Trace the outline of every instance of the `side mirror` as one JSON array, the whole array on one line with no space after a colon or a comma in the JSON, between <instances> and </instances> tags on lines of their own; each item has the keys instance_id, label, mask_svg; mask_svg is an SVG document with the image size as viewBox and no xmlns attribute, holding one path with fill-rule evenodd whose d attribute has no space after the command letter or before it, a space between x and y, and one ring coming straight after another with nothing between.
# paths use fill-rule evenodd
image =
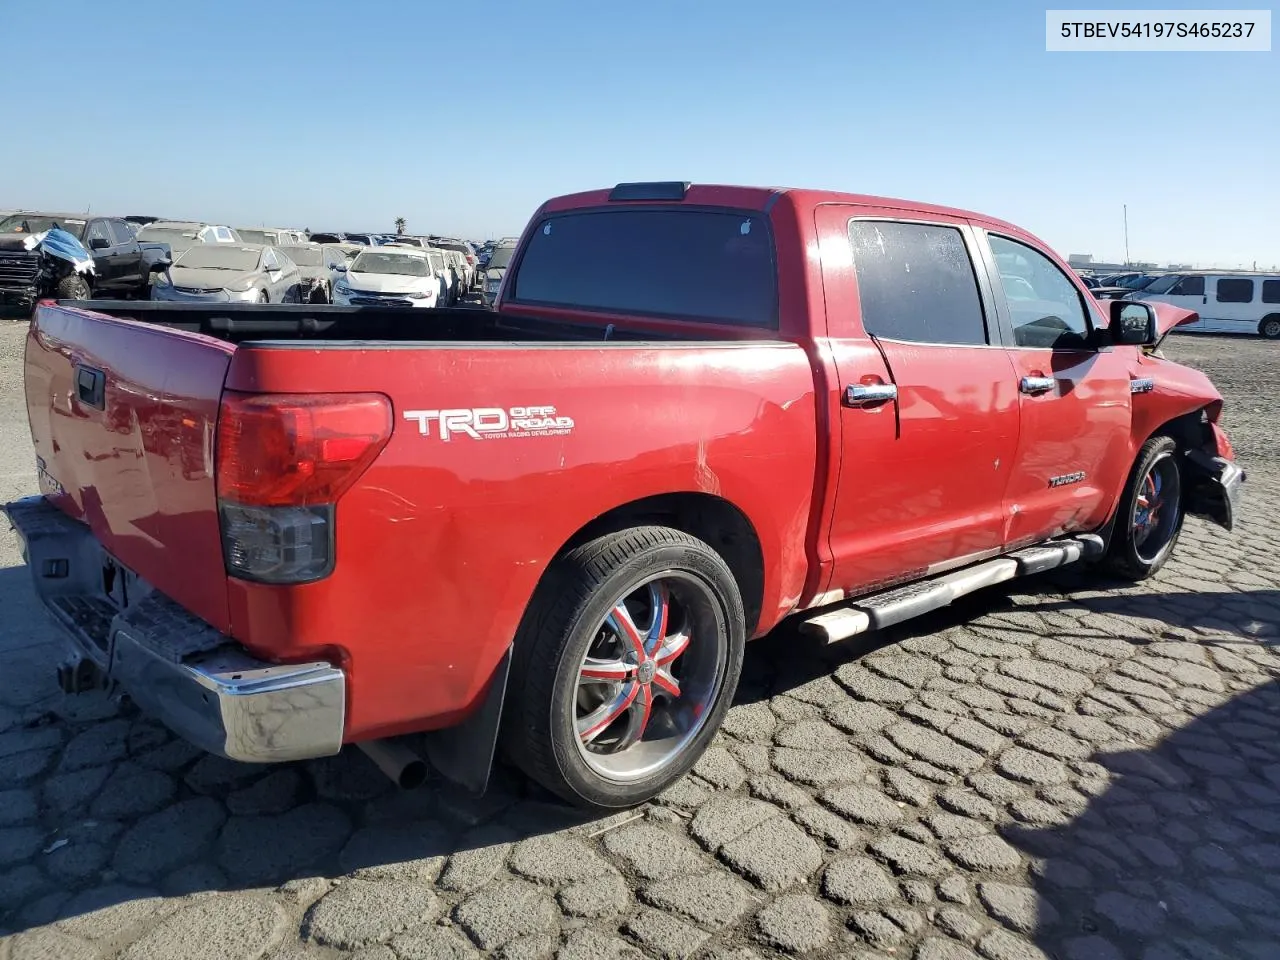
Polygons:
<instances>
[{"instance_id":1,"label":"side mirror","mask_svg":"<svg viewBox=\"0 0 1280 960\"><path fill-rule=\"evenodd\" d=\"M172 260L162 258L152 263L149 268L149 273L159 273L167 271L172 265Z\"/></svg>"},{"instance_id":2,"label":"side mirror","mask_svg":"<svg viewBox=\"0 0 1280 960\"><path fill-rule=\"evenodd\" d=\"M347 264L343 263L333 263L333 269L338 272L344 273L347 272L348 268Z\"/></svg>"},{"instance_id":3,"label":"side mirror","mask_svg":"<svg viewBox=\"0 0 1280 960\"><path fill-rule=\"evenodd\" d=\"M1148 303L1117 299L1108 302L1110 317L1109 332L1114 343L1125 345L1147 345L1155 343L1157 330L1155 309Z\"/></svg>"},{"instance_id":4,"label":"side mirror","mask_svg":"<svg viewBox=\"0 0 1280 960\"><path fill-rule=\"evenodd\" d=\"M102 237L95 237L90 239L89 244L89 248L92 250L100 250L107 249L111 246L110 241Z\"/></svg>"}]
</instances>

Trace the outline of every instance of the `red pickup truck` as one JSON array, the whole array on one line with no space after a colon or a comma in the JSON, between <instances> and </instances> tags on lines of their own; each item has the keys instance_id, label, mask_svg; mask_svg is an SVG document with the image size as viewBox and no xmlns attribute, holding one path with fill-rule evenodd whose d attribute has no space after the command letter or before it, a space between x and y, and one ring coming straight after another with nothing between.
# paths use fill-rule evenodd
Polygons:
<instances>
[{"instance_id":1,"label":"red pickup truck","mask_svg":"<svg viewBox=\"0 0 1280 960\"><path fill-rule=\"evenodd\" d=\"M493 311L150 303L42 303L25 348L25 387L42 495L7 505L41 596L73 643L61 677L69 691L109 682L201 748L245 761L292 760L423 731L430 759L446 777L483 791L496 747L534 778L573 803L610 809L647 800L688 770L708 744L735 693L746 642L793 616L821 641L834 642L932 610L985 586L1083 559L1129 580L1149 577L1167 559L1188 513L1232 527L1244 476L1218 423L1223 401L1206 377L1160 356L1161 338L1196 314L1163 305L1096 301L1062 260L1025 230L988 217L944 207L857 195L657 182L564 196L543 204L526 228Z\"/></svg>"}]
</instances>

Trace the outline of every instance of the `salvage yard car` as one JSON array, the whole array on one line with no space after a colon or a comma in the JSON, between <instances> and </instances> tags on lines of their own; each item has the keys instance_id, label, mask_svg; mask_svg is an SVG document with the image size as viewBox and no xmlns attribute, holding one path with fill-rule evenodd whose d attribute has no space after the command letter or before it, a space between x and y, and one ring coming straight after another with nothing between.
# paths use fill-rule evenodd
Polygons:
<instances>
[{"instance_id":1,"label":"salvage yard car","mask_svg":"<svg viewBox=\"0 0 1280 960\"><path fill-rule=\"evenodd\" d=\"M222 225L213 225L196 222L158 220L148 224L137 231L137 239L142 242L163 242L169 245L175 257L193 246L203 244L230 243L242 243L241 238L229 227Z\"/></svg>"},{"instance_id":2,"label":"salvage yard car","mask_svg":"<svg viewBox=\"0 0 1280 960\"><path fill-rule=\"evenodd\" d=\"M486 305L491 305L496 301L503 277L518 243L501 242L493 248L484 268L484 279L481 291L482 302Z\"/></svg>"},{"instance_id":3,"label":"salvage yard car","mask_svg":"<svg viewBox=\"0 0 1280 960\"><path fill-rule=\"evenodd\" d=\"M957 209L861 195L661 182L630 184L551 199L537 210L513 255L494 311L123 304L39 306L26 347L26 395L42 495L8 504L39 593L75 651L62 673L67 689L110 682L201 748L245 761L297 760L418 730L437 770L474 790L486 787L495 744L530 776L572 803L603 810L645 802L687 772L707 747L735 694L746 644L789 617L820 642L836 642L916 616L988 586L1082 560L1133 582L1152 576L1168 559L1188 513L1233 527L1244 474L1219 423L1223 398L1204 375L1159 356L1160 339L1196 314L1169 305L1097 301L1044 243L1009 223ZM379 278L413 254L381 249L357 257L352 276Z\"/></svg>"},{"instance_id":4,"label":"salvage yard car","mask_svg":"<svg viewBox=\"0 0 1280 960\"><path fill-rule=\"evenodd\" d=\"M118 218L31 212L21 212L0 220L0 309L26 317L39 298L87 299L103 295L127 298L147 296L152 266L168 256L168 247L140 244L126 221ZM67 252L44 248L32 239L52 229L65 230L78 243L84 258L93 261L91 266L80 270Z\"/></svg>"},{"instance_id":5,"label":"salvage yard car","mask_svg":"<svg viewBox=\"0 0 1280 960\"><path fill-rule=\"evenodd\" d=\"M302 279L298 266L275 247L250 244L197 244L179 255L167 272L156 275L151 288L151 299L160 301L278 303L297 300Z\"/></svg>"},{"instance_id":6,"label":"salvage yard car","mask_svg":"<svg viewBox=\"0 0 1280 960\"><path fill-rule=\"evenodd\" d=\"M382 246L366 249L347 265L344 278L339 280L334 289L334 303L339 305L432 308L438 305L439 284L425 249L403 246Z\"/></svg>"},{"instance_id":7,"label":"salvage yard car","mask_svg":"<svg viewBox=\"0 0 1280 960\"><path fill-rule=\"evenodd\" d=\"M346 271L348 260L341 246L334 244L304 243L277 247L279 251L298 267L299 279L296 299L300 302L317 303L331 303L333 299L333 289Z\"/></svg>"}]
</instances>

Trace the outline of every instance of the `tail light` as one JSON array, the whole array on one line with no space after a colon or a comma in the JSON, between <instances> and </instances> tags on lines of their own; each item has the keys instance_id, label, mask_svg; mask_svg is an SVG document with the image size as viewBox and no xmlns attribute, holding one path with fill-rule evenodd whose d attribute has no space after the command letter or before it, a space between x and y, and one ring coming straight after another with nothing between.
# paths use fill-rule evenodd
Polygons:
<instances>
[{"instance_id":1,"label":"tail light","mask_svg":"<svg viewBox=\"0 0 1280 960\"><path fill-rule=\"evenodd\" d=\"M216 448L216 482L225 567L231 576L279 585L310 582L331 574L335 560L334 540L336 503L378 456L390 437L393 423L390 402L380 394L241 394L226 392L219 413Z\"/></svg>"}]
</instances>

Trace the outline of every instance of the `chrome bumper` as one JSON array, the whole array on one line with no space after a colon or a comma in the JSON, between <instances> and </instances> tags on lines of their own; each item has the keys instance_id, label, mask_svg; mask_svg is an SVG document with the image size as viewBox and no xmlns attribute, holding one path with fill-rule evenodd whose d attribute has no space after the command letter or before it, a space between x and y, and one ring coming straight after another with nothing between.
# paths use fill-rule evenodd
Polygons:
<instances>
[{"instance_id":1,"label":"chrome bumper","mask_svg":"<svg viewBox=\"0 0 1280 960\"><path fill-rule=\"evenodd\" d=\"M87 526L69 518L40 497L28 497L3 507L24 545L36 592L79 658L91 661L111 685L118 685L145 711L193 744L209 752L244 762L278 762L334 755L341 749L346 705L345 674L326 662L282 665L259 661L233 641L138 579L131 581L129 606L122 608L111 598L104 570L122 578L127 573L104 551Z\"/></svg>"}]
</instances>

